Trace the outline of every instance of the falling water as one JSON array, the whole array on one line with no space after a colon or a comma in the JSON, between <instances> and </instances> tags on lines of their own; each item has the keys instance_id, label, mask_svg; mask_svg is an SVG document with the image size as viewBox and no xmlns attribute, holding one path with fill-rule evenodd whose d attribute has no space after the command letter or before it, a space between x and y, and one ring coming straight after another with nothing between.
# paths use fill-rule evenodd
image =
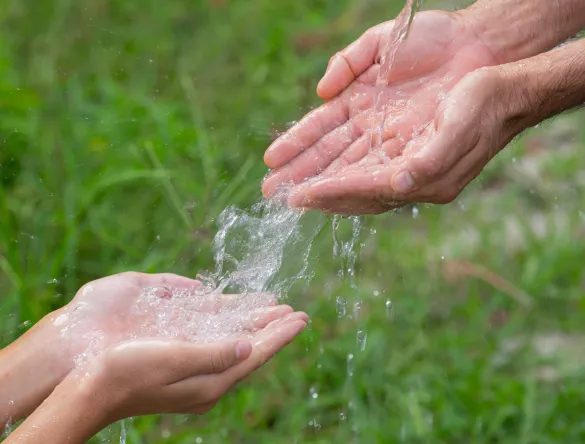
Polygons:
<instances>
[{"instance_id":1,"label":"falling water","mask_svg":"<svg viewBox=\"0 0 585 444\"><path fill-rule=\"evenodd\" d=\"M376 82L374 104L374 121L370 138L370 151L380 151L383 140L384 127L387 115L386 111L387 107L384 104L384 92L390 81L390 75L394 66L397 54L403 42L406 38L415 15L420 8L422 0L406 0L405 6L395 20L391 32L387 35L383 36L384 40L382 46L384 49L381 56L380 63L380 67Z\"/></svg>"}]
</instances>

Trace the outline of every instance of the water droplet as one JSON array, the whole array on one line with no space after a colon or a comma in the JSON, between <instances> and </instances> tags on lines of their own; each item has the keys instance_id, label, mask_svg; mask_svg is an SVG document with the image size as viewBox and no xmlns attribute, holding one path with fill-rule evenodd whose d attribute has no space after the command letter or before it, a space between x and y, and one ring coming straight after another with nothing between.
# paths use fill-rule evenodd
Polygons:
<instances>
[{"instance_id":1,"label":"water droplet","mask_svg":"<svg viewBox=\"0 0 585 444\"><path fill-rule=\"evenodd\" d=\"M347 371L348 377L352 377L354 373L353 370L353 363L354 355L350 353L347 357Z\"/></svg>"},{"instance_id":2,"label":"water droplet","mask_svg":"<svg viewBox=\"0 0 585 444\"><path fill-rule=\"evenodd\" d=\"M59 281L56 279L52 279L48 281L47 280L47 284L57 284Z\"/></svg>"},{"instance_id":3,"label":"water droplet","mask_svg":"<svg viewBox=\"0 0 585 444\"><path fill-rule=\"evenodd\" d=\"M341 421L345 421L347 418L347 416L345 412L340 412L339 415L339 417Z\"/></svg>"},{"instance_id":4,"label":"water droplet","mask_svg":"<svg viewBox=\"0 0 585 444\"><path fill-rule=\"evenodd\" d=\"M159 240L160 242L161 237L162 236L158 235L156 236L156 240Z\"/></svg>"},{"instance_id":5,"label":"water droplet","mask_svg":"<svg viewBox=\"0 0 585 444\"><path fill-rule=\"evenodd\" d=\"M197 437L195 441L198 444L204 443L203 442L203 438L201 437Z\"/></svg>"},{"instance_id":6,"label":"water droplet","mask_svg":"<svg viewBox=\"0 0 585 444\"><path fill-rule=\"evenodd\" d=\"M336 301L336 305L338 318L341 318L347 315L347 302L343 296L337 296Z\"/></svg>"},{"instance_id":7,"label":"water droplet","mask_svg":"<svg viewBox=\"0 0 585 444\"><path fill-rule=\"evenodd\" d=\"M441 260L444 260L445 258L445 257L443 254L441 257Z\"/></svg>"},{"instance_id":8,"label":"water droplet","mask_svg":"<svg viewBox=\"0 0 585 444\"><path fill-rule=\"evenodd\" d=\"M419 214L419 209L415 204L412 209L412 215L413 219L414 219L418 218Z\"/></svg>"},{"instance_id":9,"label":"water droplet","mask_svg":"<svg viewBox=\"0 0 585 444\"><path fill-rule=\"evenodd\" d=\"M389 299L387 299L385 303L386 311L387 316L393 316L393 312L394 312L393 308L393 304L391 300Z\"/></svg>"},{"instance_id":10,"label":"water droplet","mask_svg":"<svg viewBox=\"0 0 585 444\"><path fill-rule=\"evenodd\" d=\"M370 229L370 234L371 234L373 235L377 233L377 230L375 228L371 228L373 229Z\"/></svg>"},{"instance_id":11,"label":"water droplet","mask_svg":"<svg viewBox=\"0 0 585 444\"><path fill-rule=\"evenodd\" d=\"M374 296L377 297L381 294L380 293L378 290L375 290L373 293Z\"/></svg>"},{"instance_id":12,"label":"water droplet","mask_svg":"<svg viewBox=\"0 0 585 444\"><path fill-rule=\"evenodd\" d=\"M315 387L311 387L309 393L310 391L310 397L313 399L317 399L319 395Z\"/></svg>"},{"instance_id":13,"label":"water droplet","mask_svg":"<svg viewBox=\"0 0 585 444\"><path fill-rule=\"evenodd\" d=\"M358 318L359 320L360 311L361 313L362 304L359 300L358 302L355 302L353 308L353 319L357 320Z\"/></svg>"},{"instance_id":14,"label":"water droplet","mask_svg":"<svg viewBox=\"0 0 585 444\"><path fill-rule=\"evenodd\" d=\"M360 351L365 351L367 344L367 332L363 330L358 330L356 335L356 339L358 347L359 347Z\"/></svg>"}]
</instances>

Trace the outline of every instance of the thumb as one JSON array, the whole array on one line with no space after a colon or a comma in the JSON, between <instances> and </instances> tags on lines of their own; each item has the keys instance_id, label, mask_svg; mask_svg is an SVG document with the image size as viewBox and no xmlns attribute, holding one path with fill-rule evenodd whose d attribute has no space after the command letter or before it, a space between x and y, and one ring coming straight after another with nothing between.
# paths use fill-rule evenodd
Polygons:
<instances>
[{"instance_id":1,"label":"thumb","mask_svg":"<svg viewBox=\"0 0 585 444\"><path fill-rule=\"evenodd\" d=\"M222 343L202 345L198 354L198 362L196 374L220 373L225 371L242 361L248 358L252 352L252 345L246 341L240 341L235 343Z\"/></svg>"}]
</instances>

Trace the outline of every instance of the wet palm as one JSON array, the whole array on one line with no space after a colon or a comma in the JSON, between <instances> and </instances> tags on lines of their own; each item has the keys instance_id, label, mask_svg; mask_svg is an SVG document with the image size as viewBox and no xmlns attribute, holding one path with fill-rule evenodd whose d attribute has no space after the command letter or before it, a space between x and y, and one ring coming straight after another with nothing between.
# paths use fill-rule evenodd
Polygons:
<instances>
[{"instance_id":1,"label":"wet palm","mask_svg":"<svg viewBox=\"0 0 585 444\"><path fill-rule=\"evenodd\" d=\"M270 295L248 296L244 307L237 296L197 293L204 288L199 281L172 274L146 274L130 272L104 278L88 283L81 288L69 305L63 308L53 322L69 340L71 357L76 357L87 351L89 356L97 354L115 344L135 338L168 337L184 340L186 332L196 331L197 325L193 325L197 320L196 316L199 312L209 318L231 310L238 315L217 324L217 328L226 327L225 323L236 319L240 324L228 325L233 331L223 331L223 336L241 337L253 340L253 332L263 329L267 324L292 312L292 308L285 305L277 305ZM157 306L156 299L170 300L177 291L185 291L189 306L179 312L189 312L189 319L180 316L177 307L172 304ZM144 300L145 291L150 293L155 303L150 303ZM161 327L162 320L166 324ZM161 319L161 314L167 316Z\"/></svg>"},{"instance_id":2,"label":"wet palm","mask_svg":"<svg viewBox=\"0 0 585 444\"><path fill-rule=\"evenodd\" d=\"M387 22L370 29L362 37L331 59L326 73L318 86L319 96L329 101L306 116L272 144L265 154L265 163L276 170L264 182L263 193L270 196L280 185L298 184L308 178L336 176L361 161L369 163L398 158L411 139L425 131L434 118L440 103L464 76L480 67L495 64L493 56L460 15L434 11L417 14L407 38L398 52L385 86L379 91L376 86L380 70L379 60L386 49L384 42L391 33L394 22ZM308 185L297 188L292 204L300 206L327 209L328 202L313 193L310 200L305 198ZM381 93L378 112L384 114L385 121L379 145L372 137L372 124L381 120L374 115L374 97ZM373 142L376 153L375 160L365 159ZM347 201L344 207L350 211L353 203ZM372 190L372 198L381 194L379 190ZM337 196L337 200L343 200L343 196ZM357 212L367 212L358 208Z\"/></svg>"}]
</instances>

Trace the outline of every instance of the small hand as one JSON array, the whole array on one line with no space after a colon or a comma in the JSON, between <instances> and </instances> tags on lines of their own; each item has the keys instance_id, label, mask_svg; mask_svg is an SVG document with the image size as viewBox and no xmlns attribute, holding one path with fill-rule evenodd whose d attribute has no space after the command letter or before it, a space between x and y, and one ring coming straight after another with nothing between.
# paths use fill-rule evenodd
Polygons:
<instances>
[{"instance_id":1,"label":"small hand","mask_svg":"<svg viewBox=\"0 0 585 444\"><path fill-rule=\"evenodd\" d=\"M54 317L54 324L61 330L61 335L69 347L71 356L83 359L90 358L114 344L135 338L156 337L168 337L191 341L207 341L225 337L234 337L264 326L268 322L292 312L292 308L285 305L276 305L271 295L222 295L206 290L199 281L172 274L146 274L129 272L100 279L83 286L64 310Z\"/></svg>"},{"instance_id":2,"label":"small hand","mask_svg":"<svg viewBox=\"0 0 585 444\"><path fill-rule=\"evenodd\" d=\"M107 423L131 416L159 413L189 413L202 414L209 410L239 381L261 366L305 329L308 317L303 313L292 313L283 318L273 321L251 335L245 340L203 344L197 344L161 339L131 341L117 345L105 352L78 372L85 384L89 384L96 395L103 396L104 390L109 394ZM72 378L78 377L73 373Z\"/></svg>"},{"instance_id":3,"label":"small hand","mask_svg":"<svg viewBox=\"0 0 585 444\"><path fill-rule=\"evenodd\" d=\"M306 327L307 317L305 313L292 313L283 318L272 321L243 340L234 340L203 344L197 344L167 339L139 339L118 344L104 351L94 359L79 366L61 383L45 401L6 441L12 443L31 443L55 444L66 442L74 444L84 442L105 426L122 418L159 413L201 414L210 410L226 392L242 379L261 366L299 334Z\"/></svg>"},{"instance_id":4,"label":"small hand","mask_svg":"<svg viewBox=\"0 0 585 444\"><path fill-rule=\"evenodd\" d=\"M374 99L380 66L378 62L386 48L382 43L391 32L394 22L387 22L370 29L358 40L332 58L326 73L318 86L318 95L329 101L306 116L270 146L265 155L266 165L276 169L263 184L264 195L271 196L279 186L300 183L309 178L320 177L334 177L347 167L358 163L368 155L373 141L377 152L376 157L387 161L401 156L409 142L427 132L440 104L454 86L467 74L482 66L494 65L494 56L476 36L473 28L462 15L431 11L417 14L409 34L398 52L386 86L382 90L381 102L383 107L378 111L387 116L380 141L373 140L372 125L380 116L374 116ZM304 199L303 193L309 188L298 189L297 196L291 203L310 208L325 208L318 199ZM409 182L398 184L408 186Z\"/></svg>"}]
</instances>

